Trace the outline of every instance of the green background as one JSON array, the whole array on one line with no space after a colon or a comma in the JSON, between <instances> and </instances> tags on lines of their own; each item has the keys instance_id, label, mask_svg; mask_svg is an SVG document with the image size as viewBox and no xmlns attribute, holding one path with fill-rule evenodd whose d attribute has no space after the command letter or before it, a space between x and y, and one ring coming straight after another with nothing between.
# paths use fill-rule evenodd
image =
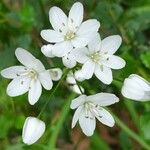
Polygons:
<instances>
[{"instance_id":1,"label":"green background","mask_svg":"<svg viewBox=\"0 0 150 150\"><path fill-rule=\"evenodd\" d=\"M150 102L138 102L125 99L121 94L122 81L131 74L134 73L138 74L150 81L150 0L82 0L85 10L84 19L95 18L99 20L101 24L100 31L102 39L110 35L118 34L122 36L123 42L116 54L120 56L126 60L126 67L121 70L113 71L114 80L112 84L108 86L102 84L99 80L94 77L88 81L80 83L85 89L86 94L92 94L100 92L110 92L114 93L120 98L120 102L110 107L111 109L118 118L116 118L116 126L112 128L108 128L97 121L97 127L93 136L88 138L82 132L78 124L75 129L71 130L71 122L74 111L70 110L69 107L70 100L75 96L70 90L69 92L68 84L63 80L53 97L49 97L51 92L43 90L41 98L34 106L30 106L27 100L27 94L13 98L6 95L6 88L9 82L9 81L1 77L0 78L0 150L52 150L56 148L63 150L141 150L150 149ZM40 37L40 30L51 28L51 27L48 17L48 12L51 6L57 6L64 10L67 14L75 0L69 0L0 0L0 70L1 70L7 67L19 64L14 54L16 48L21 47L30 51L35 56L41 60L47 68L54 67L59 67L65 69L60 59L56 58L52 59L48 59L41 53L40 48L42 45L47 43ZM31 116L37 116L45 103L50 98L50 102L42 115L42 119L46 124L47 128L43 137L35 144L31 146L23 145L21 137L22 127L26 117ZM54 87L55 87L58 82L54 82Z\"/></svg>"}]
</instances>

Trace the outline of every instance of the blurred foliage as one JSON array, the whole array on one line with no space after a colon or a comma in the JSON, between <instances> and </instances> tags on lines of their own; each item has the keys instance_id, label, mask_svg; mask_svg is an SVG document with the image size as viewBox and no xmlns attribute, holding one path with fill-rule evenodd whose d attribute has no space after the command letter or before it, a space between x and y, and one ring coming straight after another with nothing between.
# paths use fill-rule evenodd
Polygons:
<instances>
[{"instance_id":1,"label":"blurred foliage","mask_svg":"<svg viewBox=\"0 0 150 150\"><path fill-rule=\"evenodd\" d=\"M133 130L150 144L150 102L140 103L136 102L132 103L129 100L127 104L120 93L120 84L117 83L118 80L122 80L132 73L136 73L142 76L146 79L150 81L150 0L81 0L85 8L85 19L90 18L95 18L99 20L101 24L100 32L102 38L114 34L120 34L123 39L123 44L117 53L126 60L127 64L125 68L114 72L114 82L109 86L104 85L94 78L89 81L85 81L81 84L86 90L87 94L94 91L95 92L106 91L114 93L120 97L120 102L112 107L113 111ZM44 57L40 50L41 45L45 43L40 36L40 30L47 28L51 28L48 17L49 8L55 5L61 7L66 12L68 12L71 6L75 1L73 0L0 0L0 70L18 63L14 55L14 52L17 47L22 47L28 50L45 63L47 67L59 66L63 69L61 61L56 58L50 60ZM55 125L61 115L61 110L63 104L70 94L68 87L65 82L61 86L47 107L43 115L43 119L47 125L47 130L45 134L38 143L31 146L25 146L21 140L21 133L23 124L26 117L30 115L37 116L45 102L49 99L50 92L44 91L38 103L33 107L28 104L27 99L27 95L20 96L15 98L8 97L5 92L8 82L4 79L0 78L1 87L0 92L0 150L44 150L49 149L45 144L50 140L49 138L54 131ZM90 138L85 137L78 126L71 131L71 120L73 112L68 115L61 128L57 141L57 148L64 150L71 150L75 149L80 150L142 150L141 146L130 138L126 133L117 127L110 129L98 123L97 126L97 130L94 135Z\"/></svg>"}]
</instances>

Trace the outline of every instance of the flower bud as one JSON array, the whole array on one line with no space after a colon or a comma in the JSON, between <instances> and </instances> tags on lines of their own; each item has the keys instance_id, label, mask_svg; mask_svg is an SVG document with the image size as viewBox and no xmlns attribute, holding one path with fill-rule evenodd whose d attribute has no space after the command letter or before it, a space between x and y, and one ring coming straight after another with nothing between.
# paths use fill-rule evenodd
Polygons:
<instances>
[{"instance_id":1,"label":"flower bud","mask_svg":"<svg viewBox=\"0 0 150 150\"><path fill-rule=\"evenodd\" d=\"M30 145L36 142L43 134L45 130L45 123L37 118L33 117L29 117L27 118L26 119L23 127L22 138L24 143L28 145Z\"/></svg>"},{"instance_id":2,"label":"flower bud","mask_svg":"<svg viewBox=\"0 0 150 150\"><path fill-rule=\"evenodd\" d=\"M53 81L57 81L61 79L59 78L61 78L63 73L61 69L59 68L52 68L54 69L49 69L49 71L51 78Z\"/></svg>"},{"instance_id":3,"label":"flower bud","mask_svg":"<svg viewBox=\"0 0 150 150\"><path fill-rule=\"evenodd\" d=\"M138 101L145 101L150 100L150 83L143 78L138 75L134 74L131 75L127 78L125 79L122 89L122 95L127 98Z\"/></svg>"}]
</instances>

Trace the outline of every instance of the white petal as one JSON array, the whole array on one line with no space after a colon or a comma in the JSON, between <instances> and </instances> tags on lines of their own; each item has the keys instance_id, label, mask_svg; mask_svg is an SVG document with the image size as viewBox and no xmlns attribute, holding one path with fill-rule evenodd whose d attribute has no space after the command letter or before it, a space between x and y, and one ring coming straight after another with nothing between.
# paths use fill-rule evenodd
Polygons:
<instances>
[{"instance_id":1,"label":"white petal","mask_svg":"<svg viewBox=\"0 0 150 150\"><path fill-rule=\"evenodd\" d=\"M52 7L49 12L49 16L50 22L52 25L52 26L56 31L63 30L67 24L67 17L61 9L57 7Z\"/></svg>"},{"instance_id":2,"label":"white petal","mask_svg":"<svg viewBox=\"0 0 150 150\"><path fill-rule=\"evenodd\" d=\"M96 33L98 30L100 26L100 23L95 19L90 19L82 23L78 31L77 30L77 35L81 36L93 33Z\"/></svg>"},{"instance_id":3,"label":"white petal","mask_svg":"<svg viewBox=\"0 0 150 150\"><path fill-rule=\"evenodd\" d=\"M72 100L70 107L71 109L75 109L81 105L85 102L86 95L80 95L80 96Z\"/></svg>"},{"instance_id":4,"label":"white petal","mask_svg":"<svg viewBox=\"0 0 150 150\"><path fill-rule=\"evenodd\" d=\"M45 123L42 121L34 117L28 117L25 121L23 128L22 134L22 138L24 143L30 145L34 143L42 136L45 131Z\"/></svg>"},{"instance_id":5,"label":"white petal","mask_svg":"<svg viewBox=\"0 0 150 150\"><path fill-rule=\"evenodd\" d=\"M75 37L72 41L71 39L72 45L76 48L82 48L86 46L90 40L91 36L89 35L85 37Z\"/></svg>"},{"instance_id":6,"label":"white petal","mask_svg":"<svg viewBox=\"0 0 150 150\"><path fill-rule=\"evenodd\" d=\"M96 120L94 116L89 112L88 117L87 116L85 110L81 112L83 113L80 114L79 120L79 123L84 134L88 136L92 136L94 132L96 125Z\"/></svg>"},{"instance_id":7,"label":"white petal","mask_svg":"<svg viewBox=\"0 0 150 150\"><path fill-rule=\"evenodd\" d=\"M84 63L81 70L82 73L84 78L87 79L88 79L92 78L95 68L95 63L91 61L88 61Z\"/></svg>"},{"instance_id":8,"label":"white petal","mask_svg":"<svg viewBox=\"0 0 150 150\"><path fill-rule=\"evenodd\" d=\"M41 95L42 91L42 87L40 82L37 78L36 80L33 79L30 84L30 87L28 95L28 99L30 104L33 105L38 101Z\"/></svg>"},{"instance_id":9,"label":"white petal","mask_svg":"<svg viewBox=\"0 0 150 150\"><path fill-rule=\"evenodd\" d=\"M95 76L101 81L105 84L110 84L111 83L113 79L112 78L112 73L111 69L104 66L100 67L102 66L96 65L95 70Z\"/></svg>"},{"instance_id":10,"label":"white petal","mask_svg":"<svg viewBox=\"0 0 150 150\"><path fill-rule=\"evenodd\" d=\"M66 83L72 84L76 84L76 81L73 73L71 72L70 71L67 75L66 81L68 82Z\"/></svg>"},{"instance_id":11,"label":"white petal","mask_svg":"<svg viewBox=\"0 0 150 150\"><path fill-rule=\"evenodd\" d=\"M30 53L26 50L22 48L17 48L15 52L15 54L20 63L21 63L26 66L28 67L32 67L34 65L36 58Z\"/></svg>"},{"instance_id":12,"label":"white petal","mask_svg":"<svg viewBox=\"0 0 150 150\"><path fill-rule=\"evenodd\" d=\"M90 101L101 106L108 106L113 104L120 101L119 100L119 99L116 95L108 93L97 93L99 94L92 95L87 97L86 100L89 101Z\"/></svg>"},{"instance_id":13,"label":"white petal","mask_svg":"<svg viewBox=\"0 0 150 150\"><path fill-rule=\"evenodd\" d=\"M150 91L150 83L140 76L135 74L131 74L129 77L130 79L134 79L132 80L137 83L137 85L138 83L141 88L142 86L142 89L146 91Z\"/></svg>"},{"instance_id":14,"label":"white petal","mask_svg":"<svg viewBox=\"0 0 150 150\"><path fill-rule=\"evenodd\" d=\"M126 62L121 58L117 56L113 55L111 56L107 59L107 60L103 62L103 66L104 65L113 69L120 69L124 67L125 67Z\"/></svg>"},{"instance_id":15,"label":"white petal","mask_svg":"<svg viewBox=\"0 0 150 150\"><path fill-rule=\"evenodd\" d=\"M50 74L48 70L44 71L40 73L39 74L39 79L43 87L47 90L51 90L53 85L53 84Z\"/></svg>"},{"instance_id":16,"label":"white petal","mask_svg":"<svg viewBox=\"0 0 150 150\"><path fill-rule=\"evenodd\" d=\"M80 81L81 82L85 80L85 78L82 72L82 70L77 70L79 71L76 71L74 75L76 80Z\"/></svg>"},{"instance_id":17,"label":"white petal","mask_svg":"<svg viewBox=\"0 0 150 150\"><path fill-rule=\"evenodd\" d=\"M25 93L29 90L30 82L30 78L26 77L16 77L18 78L14 78L9 84L7 88L7 93L9 96L13 96L12 97L21 95Z\"/></svg>"},{"instance_id":18,"label":"white petal","mask_svg":"<svg viewBox=\"0 0 150 150\"><path fill-rule=\"evenodd\" d=\"M59 78L61 78L63 73L61 69L59 68L52 68L54 69L49 69L50 76L53 81L57 81L61 79Z\"/></svg>"},{"instance_id":19,"label":"white petal","mask_svg":"<svg viewBox=\"0 0 150 150\"><path fill-rule=\"evenodd\" d=\"M141 99L142 101L144 97L144 93L145 93L142 89L140 90L139 88L135 88L128 86L124 85L122 88L121 92L123 96L130 99L140 101Z\"/></svg>"},{"instance_id":20,"label":"white petal","mask_svg":"<svg viewBox=\"0 0 150 150\"><path fill-rule=\"evenodd\" d=\"M26 68L23 66L13 66L8 68L7 68L1 71L1 75L6 78L11 79L18 77L20 73L24 72L25 70L26 72Z\"/></svg>"},{"instance_id":21,"label":"white petal","mask_svg":"<svg viewBox=\"0 0 150 150\"><path fill-rule=\"evenodd\" d=\"M88 20L82 23L79 29L76 34L76 37L71 41L74 47L77 48L81 48L86 46L89 42L94 37L98 30L100 26L100 24L97 20L93 19L89 19L91 20Z\"/></svg>"},{"instance_id":22,"label":"white petal","mask_svg":"<svg viewBox=\"0 0 150 150\"><path fill-rule=\"evenodd\" d=\"M73 53L76 61L83 64L84 63L88 60L89 60L88 56L89 52L87 48L85 47L83 48L78 48L73 50Z\"/></svg>"},{"instance_id":23,"label":"white petal","mask_svg":"<svg viewBox=\"0 0 150 150\"><path fill-rule=\"evenodd\" d=\"M44 66L40 60L36 59L33 66L32 65L32 69L33 69L38 72L40 72L45 71L45 67Z\"/></svg>"},{"instance_id":24,"label":"white petal","mask_svg":"<svg viewBox=\"0 0 150 150\"><path fill-rule=\"evenodd\" d=\"M82 3L78 2L74 3L74 4L71 8L69 13L68 24L69 28L73 30L73 31L78 27L79 27L83 19L83 7Z\"/></svg>"},{"instance_id":25,"label":"white petal","mask_svg":"<svg viewBox=\"0 0 150 150\"><path fill-rule=\"evenodd\" d=\"M134 74L131 75L127 78L125 80L122 88L122 92L121 90L123 96L127 98L139 101L146 101L150 99L150 85L148 81L147 81L143 78L138 75Z\"/></svg>"},{"instance_id":26,"label":"white petal","mask_svg":"<svg viewBox=\"0 0 150 150\"><path fill-rule=\"evenodd\" d=\"M59 32L54 30L46 29L48 30L42 30L41 33L40 32L42 38L48 42L52 43L56 43L64 41L64 39L62 33Z\"/></svg>"},{"instance_id":27,"label":"white petal","mask_svg":"<svg viewBox=\"0 0 150 150\"><path fill-rule=\"evenodd\" d=\"M79 106L75 112L72 120L72 128L74 128L81 114L83 107L84 106Z\"/></svg>"},{"instance_id":28,"label":"white petal","mask_svg":"<svg viewBox=\"0 0 150 150\"><path fill-rule=\"evenodd\" d=\"M92 40L88 43L88 47L90 51L99 51L100 50L101 40L99 33L96 33Z\"/></svg>"},{"instance_id":29,"label":"white petal","mask_svg":"<svg viewBox=\"0 0 150 150\"><path fill-rule=\"evenodd\" d=\"M55 56L59 57L63 57L64 56L69 52L71 51L73 47L72 48L72 44L68 41L63 41L65 42L58 43L54 45L52 52Z\"/></svg>"},{"instance_id":30,"label":"white petal","mask_svg":"<svg viewBox=\"0 0 150 150\"><path fill-rule=\"evenodd\" d=\"M95 117L102 123L110 127L113 127L115 123L114 119L110 113L106 110L101 107L99 110L97 109L99 113L99 114L100 115Z\"/></svg>"},{"instance_id":31,"label":"white petal","mask_svg":"<svg viewBox=\"0 0 150 150\"><path fill-rule=\"evenodd\" d=\"M120 46L122 42L122 38L118 35L112 35L114 36L109 36L102 40L101 45L101 51L106 52L108 52L108 54L113 54L117 51Z\"/></svg>"},{"instance_id":32,"label":"white petal","mask_svg":"<svg viewBox=\"0 0 150 150\"><path fill-rule=\"evenodd\" d=\"M52 53L53 45L51 44L47 44L49 45L43 45L41 48L42 53L47 57L51 57L51 58L55 57Z\"/></svg>"},{"instance_id":33,"label":"white petal","mask_svg":"<svg viewBox=\"0 0 150 150\"><path fill-rule=\"evenodd\" d=\"M72 68L76 66L76 60L75 60L73 55L72 54L69 54L65 55L62 59L64 66L66 66L68 68Z\"/></svg>"},{"instance_id":34,"label":"white petal","mask_svg":"<svg viewBox=\"0 0 150 150\"><path fill-rule=\"evenodd\" d=\"M149 92L145 92L143 97L142 101L149 101L150 99L150 92L148 91Z\"/></svg>"},{"instance_id":35,"label":"white petal","mask_svg":"<svg viewBox=\"0 0 150 150\"><path fill-rule=\"evenodd\" d=\"M41 62L39 61L41 60L36 59L33 55L26 50L21 48L17 48L15 52L15 54L20 63L21 63L27 67L30 68L37 70L35 71L40 71L45 70L45 68Z\"/></svg>"},{"instance_id":36,"label":"white petal","mask_svg":"<svg viewBox=\"0 0 150 150\"><path fill-rule=\"evenodd\" d=\"M132 74L132 75L129 76L129 78L126 78L123 85L122 89L122 93L124 97L126 97L130 99L137 100L141 100L143 101L148 99L144 99L146 91L150 92L150 86L147 81L146 81L141 77L137 75Z\"/></svg>"}]
</instances>

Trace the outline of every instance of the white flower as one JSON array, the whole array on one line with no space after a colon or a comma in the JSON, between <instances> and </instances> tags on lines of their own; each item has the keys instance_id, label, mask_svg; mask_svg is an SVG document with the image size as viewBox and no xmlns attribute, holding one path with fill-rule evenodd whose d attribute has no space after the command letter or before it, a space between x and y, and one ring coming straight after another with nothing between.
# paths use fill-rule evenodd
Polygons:
<instances>
[{"instance_id":1,"label":"white flower","mask_svg":"<svg viewBox=\"0 0 150 150\"><path fill-rule=\"evenodd\" d=\"M42 136L45 131L45 123L37 118L33 117L28 117L25 121L23 128L22 135L23 142L28 145L30 145L34 143Z\"/></svg>"},{"instance_id":2,"label":"white flower","mask_svg":"<svg viewBox=\"0 0 150 150\"><path fill-rule=\"evenodd\" d=\"M135 100L140 101L145 101L150 100L150 83L143 78L138 75L134 74L131 75L127 78L125 79L122 89L122 93L124 97Z\"/></svg>"},{"instance_id":3,"label":"white flower","mask_svg":"<svg viewBox=\"0 0 150 150\"><path fill-rule=\"evenodd\" d=\"M93 135L94 129L95 131L96 122L96 118L101 122L106 125L110 127L113 127L115 122L111 114L101 106L108 106L115 103L119 101L118 96L117 98L114 94L106 93L99 93L97 94L89 96L83 95L82 95L72 101L71 105L71 109L76 109L75 113L73 117L72 124L72 129L76 124L79 119L79 123L81 127L81 128L85 135L89 136Z\"/></svg>"},{"instance_id":4,"label":"white flower","mask_svg":"<svg viewBox=\"0 0 150 150\"><path fill-rule=\"evenodd\" d=\"M49 12L49 19L52 26L54 30L49 29L41 31L41 37L48 42L52 43L56 43L55 44L52 49L52 54L58 57L63 57L63 61L64 65L70 68L74 67L76 64L72 57L73 56L68 56L71 51L74 48L72 47L79 48L86 46L88 42L92 39L93 35L97 32L100 26L100 23L95 19L90 19L86 21L82 22L83 20L83 6L80 2L76 2L72 7L67 18L66 14L59 8L57 7L56 6L51 8Z\"/></svg>"},{"instance_id":5,"label":"white flower","mask_svg":"<svg viewBox=\"0 0 150 150\"><path fill-rule=\"evenodd\" d=\"M80 49L75 49L74 52L75 57L76 61L82 64L83 64L82 68L79 72L78 70L78 77L79 75L82 80L82 78L89 79L95 74L96 77L104 83L106 84L110 84L112 81L112 73L111 68L114 69L120 69L124 67L125 65L125 61L121 58L117 56L113 55L117 50L121 44L122 38L118 35L109 36L101 41L99 34L96 34L92 41L89 43L88 44L88 48L85 47Z\"/></svg>"},{"instance_id":6,"label":"white flower","mask_svg":"<svg viewBox=\"0 0 150 150\"><path fill-rule=\"evenodd\" d=\"M7 88L7 94L12 97L21 95L27 92L29 92L28 95L28 99L30 104L33 105L38 101L41 95L42 91L42 85L46 90L50 90L51 89L53 85L51 77L49 71L45 69L45 68L41 62L41 61L37 59L31 54L27 51L21 48L17 48L15 52L15 54L20 63L24 64L22 65L24 66L13 66L5 69L1 71L1 75L6 78L11 79L13 79L9 84Z\"/></svg>"},{"instance_id":7,"label":"white flower","mask_svg":"<svg viewBox=\"0 0 150 150\"><path fill-rule=\"evenodd\" d=\"M70 90L78 94L83 94L81 92L82 91L83 93L84 91L84 89L81 85L79 90L78 86L75 78L73 73L71 72L69 72L67 76L66 80L69 85ZM80 88L81 89L81 91L80 90Z\"/></svg>"}]
</instances>

